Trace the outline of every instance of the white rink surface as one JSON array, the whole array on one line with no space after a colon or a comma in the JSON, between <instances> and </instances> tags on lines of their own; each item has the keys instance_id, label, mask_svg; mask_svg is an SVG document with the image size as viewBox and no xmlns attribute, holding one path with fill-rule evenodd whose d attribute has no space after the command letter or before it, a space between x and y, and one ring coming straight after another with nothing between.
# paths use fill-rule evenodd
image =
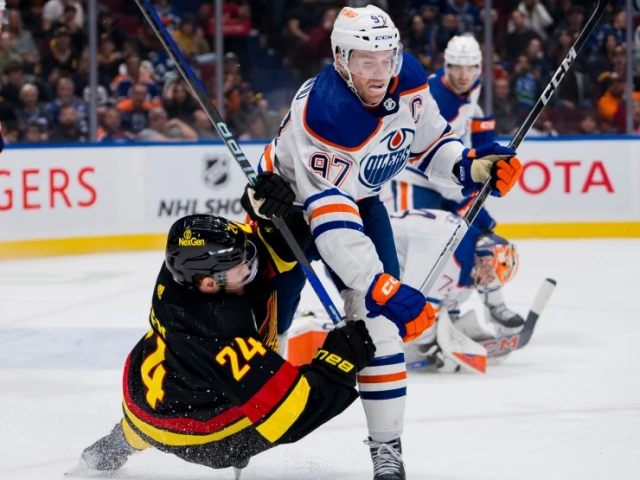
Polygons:
<instances>
[{"instance_id":1,"label":"white rink surface","mask_svg":"<svg viewBox=\"0 0 640 480\"><path fill-rule=\"evenodd\" d=\"M582 241L519 241L522 268L507 290L508 305L524 314L544 277L556 278L558 286L528 347L513 354L501 365L490 366L486 375L411 373L403 443L409 480L552 480L640 480L640 315L638 277L640 270L640 240L586 240ZM120 397L121 368L128 350L147 329L147 317L154 279L163 256L158 252L0 262L0 480L43 480L64 478L62 473L74 466L81 450L108 432L121 416ZM253 459L242 480L290 480L301 479L372 480L369 451L362 441L366 435L364 414L358 401L344 414L295 445L276 448ZM115 475L91 475L77 478L232 480L231 470L210 470L153 450L136 455ZM303 299L305 308L318 306L310 289ZM478 306L475 296L469 306Z\"/></svg>"}]
</instances>

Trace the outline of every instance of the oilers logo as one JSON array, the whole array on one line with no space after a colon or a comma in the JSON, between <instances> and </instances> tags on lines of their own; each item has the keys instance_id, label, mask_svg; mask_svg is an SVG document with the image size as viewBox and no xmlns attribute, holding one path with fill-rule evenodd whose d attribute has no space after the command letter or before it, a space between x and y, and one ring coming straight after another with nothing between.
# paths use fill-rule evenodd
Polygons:
<instances>
[{"instance_id":1,"label":"oilers logo","mask_svg":"<svg viewBox=\"0 0 640 480\"><path fill-rule=\"evenodd\" d=\"M405 166L410 155L410 152L414 137L415 131L408 128L402 128L402 129L391 132L383 138L378 146L360 162L360 166L359 179L362 184L372 189L381 186L400 172Z\"/></svg>"}]
</instances>

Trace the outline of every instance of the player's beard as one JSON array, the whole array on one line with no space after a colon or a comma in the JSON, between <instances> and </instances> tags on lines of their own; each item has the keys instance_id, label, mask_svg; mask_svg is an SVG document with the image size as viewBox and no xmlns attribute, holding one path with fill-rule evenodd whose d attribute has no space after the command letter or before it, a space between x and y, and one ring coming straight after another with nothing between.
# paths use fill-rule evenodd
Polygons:
<instances>
[{"instance_id":1,"label":"player's beard","mask_svg":"<svg viewBox=\"0 0 640 480\"><path fill-rule=\"evenodd\" d=\"M364 104L368 106L375 106L379 104L384 98L387 92L390 81L390 79L385 81L381 80L368 80L364 87L364 94L359 92L359 95L363 101Z\"/></svg>"}]
</instances>

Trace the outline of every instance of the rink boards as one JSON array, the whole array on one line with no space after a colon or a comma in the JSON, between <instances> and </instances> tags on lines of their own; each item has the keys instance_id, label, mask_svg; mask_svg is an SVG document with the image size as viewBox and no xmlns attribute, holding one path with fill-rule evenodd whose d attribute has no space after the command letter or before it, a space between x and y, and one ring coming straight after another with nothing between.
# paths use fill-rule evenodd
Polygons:
<instances>
[{"instance_id":1,"label":"rink boards","mask_svg":"<svg viewBox=\"0 0 640 480\"><path fill-rule=\"evenodd\" d=\"M223 144L213 142L193 144L138 144L134 146L67 146L38 148L8 147L0 159L0 258L163 248L169 226L178 218L186 214L205 213L221 215L239 220L245 219L239 200L247 180ZM527 139L518 150L525 172L514 191L505 199L489 199L490 212L498 219L500 233L512 238L547 238L640 237L640 138L601 136L597 137L566 137L556 140ZM243 143L243 150L252 163L256 164L265 147L263 142Z\"/></svg>"}]
</instances>

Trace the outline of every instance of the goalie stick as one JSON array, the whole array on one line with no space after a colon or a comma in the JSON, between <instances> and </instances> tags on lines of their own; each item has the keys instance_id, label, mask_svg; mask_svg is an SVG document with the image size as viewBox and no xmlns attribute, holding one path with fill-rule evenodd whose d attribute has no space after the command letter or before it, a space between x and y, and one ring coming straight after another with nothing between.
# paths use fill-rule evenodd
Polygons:
<instances>
[{"instance_id":1,"label":"goalie stick","mask_svg":"<svg viewBox=\"0 0 640 480\"><path fill-rule=\"evenodd\" d=\"M522 330L518 333L479 341L475 343L485 348L487 353L487 358L497 358L505 356L515 350L522 349L529 343L538 320L549 300L556 286L556 281L547 277L542 284L533 302L528 314ZM437 362L436 358L431 359L427 358L426 359L407 363L407 370L414 370L430 366L435 366ZM463 355L469 352L450 352L453 354Z\"/></svg>"},{"instance_id":2,"label":"goalie stick","mask_svg":"<svg viewBox=\"0 0 640 480\"><path fill-rule=\"evenodd\" d=\"M564 59L552 77L542 94L509 144L512 149L516 150L538 118L543 109L551 98L589 36L594 30L610 1L611 0L599 0L591 16ZM461 223L456 228L453 235L449 240L422 285L420 289L427 297L440 276L451 256L475 219L491 192L490 178L483 186Z\"/></svg>"},{"instance_id":3,"label":"goalie stick","mask_svg":"<svg viewBox=\"0 0 640 480\"><path fill-rule=\"evenodd\" d=\"M176 66L178 70L209 119L243 171L251 185L255 185L257 174L249 162L221 116L206 93L204 88L191 69L155 11L149 0L135 0L138 6ZM301 267L332 321L336 324L341 321L341 315L311 265L305 254L285 222L282 218L273 217L271 220L282 235Z\"/></svg>"}]
</instances>

